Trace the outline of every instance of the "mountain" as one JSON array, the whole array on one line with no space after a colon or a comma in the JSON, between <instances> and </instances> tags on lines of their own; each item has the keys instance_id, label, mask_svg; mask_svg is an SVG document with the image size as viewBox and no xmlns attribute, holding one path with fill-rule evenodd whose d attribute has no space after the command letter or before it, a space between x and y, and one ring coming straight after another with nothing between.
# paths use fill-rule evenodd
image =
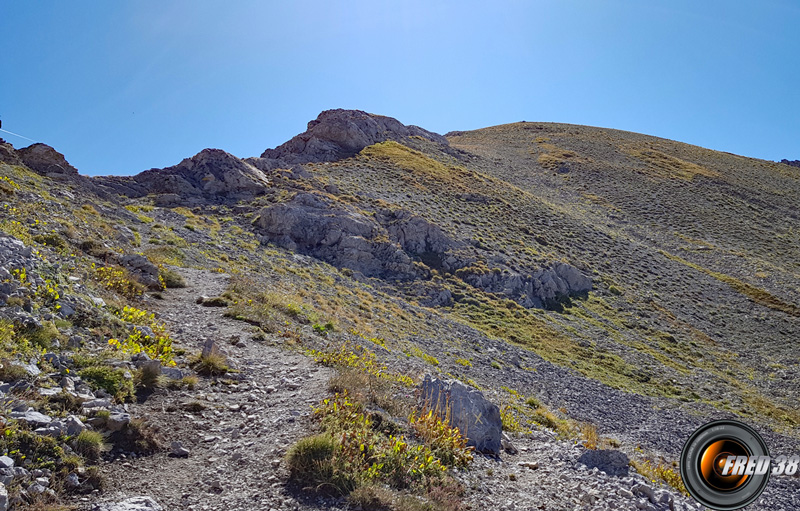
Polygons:
<instances>
[{"instance_id":1,"label":"mountain","mask_svg":"<svg viewBox=\"0 0 800 511\"><path fill-rule=\"evenodd\" d=\"M193 454L168 458L163 450L137 448L115 437L111 454L96 457L117 493L134 494L163 463L171 467L159 482L162 504L185 507L199 471L216 505L247 510L259 483L226 471L222 482L201 460L257 453L284 471L273 483L298 481L283 454L316 423L299 402L318 403L332 392L345 390L378 422L408 432L404 385L417 385L425 374L461 381L499 406L504 430L513 434L501 464L487 476L499 495L513 503L570 508L568 481L600 485L601 494L583 492L579 497L608 506L648 481L624 479L630 472L608 460L621 456L665 492L650 499L657 510L692 505L673 488L681 483L673 465L690 430L713 418L737 418L758 427L770 444L796 449L800 423L797 338L800 333L800 168L618 130L564 124L520 122L442 136L391 118L355 110L329 110L308 124L307 131L257 157L240 158L218 149L206 149L172 167L149 170L135 176L83 177L56 150L41 144L19 150L0 142L0 231L6 233L0 259L7 280L0 292L0 325L32 347L48 331L45 353L4 344L0 359L5 366L52 365L54 385L66 386L67 368L100 400L109 395L108 411L147 418L162 431L152 437L183 442ZM780 509L786 496L796 494L797 479L775 477L758 508ZM475 470L450 482L471 489L460 500L475 507L491 502ZM555 470L514 469L514 457L541 451L562 461ZM173 384L147 385L140 352L160 361ZM289 499L312 510L302 491L280 484L267 491L263 504ZM139 386L99 385L101 371L130 371ZM100 431L104 427L93 410L78 405L66 411ZM132 452L143 460L136 476L120 462L119 455ZM218 352L229 366L218 373L202 364ZM246 445L265 435L275 436L276 447ZM178 383L195 372L203 377L192 388ZM0 380L31 381L19 371ZM473 467L493 467L488 460L475 458ZM79 473L80 491L93 488ZM436 506L435 491L422 496Z\"/></svg>"}]
</instances>

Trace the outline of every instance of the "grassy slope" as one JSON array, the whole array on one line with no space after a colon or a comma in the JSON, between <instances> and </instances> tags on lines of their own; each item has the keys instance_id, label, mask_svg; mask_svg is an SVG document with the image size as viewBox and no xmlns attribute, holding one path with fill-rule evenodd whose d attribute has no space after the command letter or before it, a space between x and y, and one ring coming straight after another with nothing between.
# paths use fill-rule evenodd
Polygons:
<instances>
[{"instance_id":1,"label":"grassy slope","mask_svg":"<svg viewBox=\"0 0 800 511\"><path fill-rule=\"evenodd\" d=\"M785 166L733 156L640 135L581 127L517 124L466 133L450 138L453 146L481 156L457 161L422 144L417 147L433 158L390 142L371 147L352 160L312 166L317 175L369 205L368 195L409 209L443 226L453 236L470 240L480 258L523 268L548 260L564 260L590 271L596 280L596 293L561 313L522 310L449 279L454 290L474 296L479 303L461 300L444 313L488 333L526 345L544 357L615 386L637 392L701 400L743 414L767 414L777 427L798 424L796 397L787 383L797 375L798 362L791 340L797 336L798 242L791 223L792 197L798 196L797 171Z\"/></svg>"}]
</instances>

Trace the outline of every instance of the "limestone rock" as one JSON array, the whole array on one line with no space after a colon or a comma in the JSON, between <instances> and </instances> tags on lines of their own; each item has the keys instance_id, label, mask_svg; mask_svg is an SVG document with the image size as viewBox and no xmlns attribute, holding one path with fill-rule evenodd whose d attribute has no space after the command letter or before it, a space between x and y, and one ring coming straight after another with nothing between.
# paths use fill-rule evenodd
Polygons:
<instances>
[{"instance_id":1,"label":"limestone rock","mask_svg":"<svg viewBox=\"0 0 800 511\"><path fill-rule=\"evenodd\" d=\"M285 248L316 257L336 266L348 268L362 273L367 276L386 276L395 279L411 279L417 275L411 259L397 244L388 240L387 233L375 220L344 204L334 203L328 198L309 193L301 193L288 202L263 208L255 223L263 238Z\"/></svg>"},{"instance_id":2,"label":"limestone rock","mask_svg":"<svg viewBox=\"0 0 800 511\"><path fill-rule=\"evenodd\" d=\"M299 163L333 161L354 155L367 146L388 140L395 140L399 141L411 136L419 136L445 146L450 145L444 137L415 126L407 126L392 118L368 113L358 110L333 109L321 112L317 119L309 122L306 131L274 149L267 149L260 158L278 160L290 163Z\"/></svg>"},{"instance_id":3,"label":"limestone rock","mask_svg":"<svg viewBox=\"0 0 800 511\"><path fill-rule=\"evenodd\" d=\"M500 454L502 434L502 423L499 407L487 400L481 392L456 380L442 380L426 375L421 385L421 403L423 408L433 409L441 417L446 417L451 425L457 427L462 434L467 438L469 446L474 446L476 451L488 454L496 455Z\"/></svg>"},{"instance_id":4,"label":"limestone rock","mask_svg":"<svg viewBox=\"0 0 800 511\"><path fill-rule=\"evenodd\" d=\"M212 201L250 199L263 193L269 186L269 180L263 172L254 166L220 149L205 149L193 157L185 159L175 166L159 169L152 169L131 177L111 177L103 178L97 182L116 192L132 197L139 197L152 193L164 196L158 202L159 206L170 207Z\"/></svg>"}]
</instances>

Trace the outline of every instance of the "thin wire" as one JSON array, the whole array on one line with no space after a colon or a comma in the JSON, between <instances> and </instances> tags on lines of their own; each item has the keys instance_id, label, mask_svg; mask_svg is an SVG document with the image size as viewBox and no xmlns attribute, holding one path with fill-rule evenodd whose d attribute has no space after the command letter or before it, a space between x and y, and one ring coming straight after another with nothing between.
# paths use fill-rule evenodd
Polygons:
<instances>
[{"instance_id":1,"label":"thin wire","mask_svg":"<svg viewBox=\"0 0 800 511\"><path fill-rule=\"evenodd\" d=\"M23 136L6 130L0 128L0 131L10 134L29 141L36 143L37 141Z\"/></svg>"}]
</instances>

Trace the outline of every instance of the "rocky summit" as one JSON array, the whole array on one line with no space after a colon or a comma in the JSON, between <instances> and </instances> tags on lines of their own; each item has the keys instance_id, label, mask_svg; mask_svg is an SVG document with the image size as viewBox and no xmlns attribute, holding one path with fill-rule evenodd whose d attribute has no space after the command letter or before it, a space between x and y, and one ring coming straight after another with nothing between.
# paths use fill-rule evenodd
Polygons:
<instances>
[{"instance_id":1,"label":"rocky summit","mask_svg":"<svg viewBox=\"0 0 800 511\"><path fill-rule=\"evenodd\" d=\"M760 431L773 454L799 453L800 242L797 235L800 171L792 161L768 162L629 132L563 124L523 122L440 135L382 116L355 110L327 110L309 123L307 131L255 157L207 149L174 165L129 176L83 177L59 151L42 143L19 149L0 139L0 398L0 509L168 510L339 510L596 509L701 510L687 492L677 467L683 445L694 429L713 419L736 419ZM774 476L751 509L798 509L800 482L796 476Z\"/></svg>"}]
</instances>

